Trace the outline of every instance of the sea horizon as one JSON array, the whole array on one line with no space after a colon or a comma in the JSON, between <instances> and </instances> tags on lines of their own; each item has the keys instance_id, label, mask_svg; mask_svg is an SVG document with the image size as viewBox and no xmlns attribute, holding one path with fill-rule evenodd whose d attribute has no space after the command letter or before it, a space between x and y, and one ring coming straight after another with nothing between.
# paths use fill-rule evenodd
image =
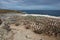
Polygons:
<instances>
[{"instance_id":1,"label":"sea horizon","mask_svg":"<svg viewBox=\"0 0 60 40\"><path fill-rule=\"evenodd\" d=\"M58 16L56 17L60 16L60 10L18 10L28 14L36 14L47 15L54 16Z\"/></svg>"}]
</instances>

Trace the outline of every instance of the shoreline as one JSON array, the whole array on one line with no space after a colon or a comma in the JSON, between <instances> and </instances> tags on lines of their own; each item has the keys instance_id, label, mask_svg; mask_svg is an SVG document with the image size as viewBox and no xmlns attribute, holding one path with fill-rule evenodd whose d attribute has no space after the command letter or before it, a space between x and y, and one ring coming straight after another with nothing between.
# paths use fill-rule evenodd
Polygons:
<instances>
[{"instance_id":1,"label":"shoreline","mask_svg":"<svg viewBox=\"0 0 60 40\"><path fill-rule=\"evenodd\" d=\"M11 14L3 14L1 15L10 16L37 16L35 17L39 16L44 17L53 18L60 19L60 16L54 16L48 15L36 14L19 14L15 13L17 14L13 13Z\"/></svg>"},{"instance_id":2,"label":"shoreline","mask_svg":"<svg viewBox=\"0 0 60 40\"><path fill-rule=\"evenodd\" d=\"M46 17L52 18L56 18L60 19L60 16L57 17L57 16L46 15L36 14L25 14L25 16L31 16L29 15L33 16L37 16Z\"/></svg>"}]
</instances>

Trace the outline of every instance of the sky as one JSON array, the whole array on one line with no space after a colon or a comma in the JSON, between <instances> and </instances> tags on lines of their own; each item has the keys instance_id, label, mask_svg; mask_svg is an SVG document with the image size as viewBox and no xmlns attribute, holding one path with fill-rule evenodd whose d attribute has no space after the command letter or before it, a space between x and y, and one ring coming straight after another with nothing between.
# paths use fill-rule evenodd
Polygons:
<instances>
[{"instance_id":1,"label":"sky","mask_svg":"<svg viewBox=\"0 0 60 40\"><path fill-rule=\"evenodd\" d=\"M0 9L8 9L21 10L60 10L60 0L0 0Z\"/></svg>"}]
</instances>

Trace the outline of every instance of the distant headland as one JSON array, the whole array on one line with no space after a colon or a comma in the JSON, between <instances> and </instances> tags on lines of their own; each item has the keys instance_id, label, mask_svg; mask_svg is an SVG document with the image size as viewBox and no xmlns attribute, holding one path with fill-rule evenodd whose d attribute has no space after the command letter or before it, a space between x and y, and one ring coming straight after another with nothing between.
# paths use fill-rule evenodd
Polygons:
<instances>
[{"instance_id":1,"label":"distant headland","mask_svg":"<svg viewBox=\"0 0 60 40\"><path fill-rule=\"evenodd\" d=\"M4 9L0 9L0 13L21 13L21 11L14 10Z\"/></svg>"}]
</instances>

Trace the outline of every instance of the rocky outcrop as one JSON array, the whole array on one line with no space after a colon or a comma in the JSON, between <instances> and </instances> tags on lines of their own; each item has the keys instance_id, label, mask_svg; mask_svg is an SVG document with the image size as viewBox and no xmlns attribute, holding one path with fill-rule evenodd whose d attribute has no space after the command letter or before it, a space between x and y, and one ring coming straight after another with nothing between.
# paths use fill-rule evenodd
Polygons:
<instances>
[{"instance_id":1,"label":"rocky outcrop","mask_svg":"<svg viewBox=\"0 0 60 40\"><path fill-rule=\"evenodd\" d=\"M2 20L0 20L0 25L1 23L5 22L4 25L1 28L4 29L6 31L6 33L10 35L10 33L12 33L11 36L14 34L12 33L13 31L11 31L17 29L18 30L19 29L19 32L16 34L16 36L18 35L18 37L21 37L22 34L24 38L24 34L26 34L27 35L28 32L29 32L29 35L32 33L32 35L34 34L35 35L35 34L38 34L38 35L43 34L48 36L57 37L59 36L60 37L60 19L57 19L57 18L41 17L41 16L14 16L12 15L12 16L7 16L5 18L1 17L2 18ZM30 32L29 31L27 32L27 30L32 30ZM26 38L30 38L28 36L26 36ZM2 22L2 20L4 21ZM27 33L25 33L26 31ZM11 26L11 25L13 25ZM23 28L21 29L21 28ZM25 29L24 29L25 28ZM22 30L22 31L21 30ZM24 32L25 31L25 32ZM19 34L19 35L18 34ZM16 37L15 37L16 38ZM36 38L36 37L35 37ZM23 38L22 38L23 39ZM7 40L8 40L8 39ZM11 40L12 40L12 39Z\"/></svg>"},{"instance_id":2,"label":"rocky outcrop","mask_svg":"<svg viewBox=\"0 0 60 40\"><path fill-rule=\"evenodd\" d=\"M0 18L0 26L2 24L2 20Z\"/></svg>"}]
</instances>

